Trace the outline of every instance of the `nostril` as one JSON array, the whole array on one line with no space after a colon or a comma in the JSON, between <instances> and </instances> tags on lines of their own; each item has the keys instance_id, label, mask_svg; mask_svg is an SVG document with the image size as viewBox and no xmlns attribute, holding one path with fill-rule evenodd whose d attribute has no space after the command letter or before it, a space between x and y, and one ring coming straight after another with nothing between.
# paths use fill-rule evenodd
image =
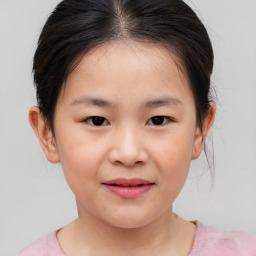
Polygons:
<instances>
[{"instance_id":1,"label":"nostril","mask_svg":"<svg viewBox=\"0 0 256 256\"><path fill-rule=\"evenodd\" d=\"M134 146L132 147L128 145L123 145L123 143L121 148L119 144L119 146L114 148L110 150L108 157L112 164L116 165L120 165L129 167L140 166L145 164L148 160L148 155L145 149L139 149Z\"/></svg>"},{"instance_id":2,"label":"nostril","mask_svg":"<svg viewBox=\"0 0 256 256\"><path fill-rule=\"evenodd\" d=\"M130 162L126 162L118 160L113 163L116 165L124 165L128 167L133 167L137 166L136 167L140 166L144 164L143 161L137 161L133 162L135 161Z\"/></svg>"},{"instance_id":3,"label":"nostril","mask_svg":"<svg viewBox=\"0 0 256 256\"><path fill-rule=\"evenodd\" d=\"M142 161L137 161L133 164L136 166L140 166L144 164L144 162Z\"/></svg>"},{"instance_id":4,"label":"nostril","mask_svg":"<svg viewBox=\"0 0 256 256\"><path fill-rule=\"evenodd\" d=\"M121 161L114 161L114 164L117 165L123 165Z\"/></svg>"}]
</instances>

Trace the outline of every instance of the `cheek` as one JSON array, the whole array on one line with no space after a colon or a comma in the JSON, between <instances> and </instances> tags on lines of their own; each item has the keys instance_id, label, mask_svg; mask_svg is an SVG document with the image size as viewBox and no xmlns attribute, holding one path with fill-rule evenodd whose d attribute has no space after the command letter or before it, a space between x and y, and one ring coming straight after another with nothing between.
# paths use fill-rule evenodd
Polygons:
<instances>
[{"instance_id":1,"label":"cheek","mask_svg":"<svg viewBox=\"0 0 256 256\"><path fill-rule=\"evenodd\" d=\"M162 178L166 179L169 183L172 183L172 187L178 187L183 185L186 179L189 170L191 159L191 154L182 149L184 145L179 144L179 146L174 147L170 145L167 145L166 150L163 151L161 162L160 161L161 166L160 170L162 170L161 177Z\"/></svg>"},{"instance_id":2,"label":"cheek","mask_svg":"<svg viewBox=\"0 0 256 256\"><path fill-rule=\"evenodd\" d=\"M193 131L190 132L186 129L177 129L177 131L173 131L167 135L162 137L161 139L157 138L151 145L152 151L155 159L159 158L158 163L167 166L175 166L182 169L182 166L187 167L189 166L193 149L194 135ZM175 171L175 169L172 170Z\"/></svg>"},{"instance_id":3,"label":"cheek","mask_svg":"<svg viewBox=\"0 0 256 256\"><path fill-rule=\"evenodd\" d=\"M159 170L159 178L160 184L164 184L163 185L162 189L169 191L169 193L173 195L173 199L177 196L184 184L186 180L190 165L191 160L191 156L193 148L193 133L191 133L189 137L186 132L182 133L179 130L179 133L172 134L169 138L161 141L157 148L155 146L155 151L153 152L155 161Z\"/></svg>"},{"instance_id":4,"label":"cheek","mask_svg":"<svg viewBox=\"0 0 256 256\"><path fill-rule=\"evenodd\" d=\"M99 147L93 143L85 142L80 139L76 140L73 135L72 140L67 139L60 145L58 145L58 150L63 171L68 184L75 195L83 194L87 191L92 191L93 187L93 182L100 183L99 178L99 172L104 156L100 147Z\"/></svg>"}]
</instances>

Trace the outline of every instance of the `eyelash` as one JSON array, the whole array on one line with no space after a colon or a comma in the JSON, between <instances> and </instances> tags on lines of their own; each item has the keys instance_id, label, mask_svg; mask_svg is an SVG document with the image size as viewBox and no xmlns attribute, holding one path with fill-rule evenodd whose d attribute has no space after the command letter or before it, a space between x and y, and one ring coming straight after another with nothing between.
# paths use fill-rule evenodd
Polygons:
<instances>
[{"instance_id":1,"label":"eyelash","mask_svg":"<svg viewBox=\"0 0 256 256\"><path fill-rule=\"evenodd\" d=\"M109 125L109 122L104 117L98 116L92 116L84 120L84 122L89 124L89 125L98 127L103 126ZM99 121L100 124L98 125L94 123L93 122L93 118L95 122L96 121ZM103 123L100 122L103 121Z\"/></svg>"},{"instance_id":2,"label":"eyelash","mask_svg":"<svg viewBox=\"0 0 256 256\"><path fill-rule=\"evenodd\" d=\"M92 116L84 120L84 122L89 124L89 125L98 127L105 126L110 124L107 119L103 118L105 117L97 116ZM166 116L162 116L160 115L158 116L154 116L150 118L147 122L147 124L154 126L163 126L167 124L168 123L173 121L172 119ZM160 121L160 123L159 124L155 124L151 121L153 121L154 118L154 121L158 122ZM98 122L98 124L95 124L95 122ZM162 124L161 122L162 120L163 122Z\"/></svg>"},{"instance_id":3,"label":"eyelash","mask_svg":"<svg viewBox=\"0 0 256 256\"><path fill-rule=\"evenodd\" d=\"M147 123L151 122L150 126L151 125L156 126L163 126L167 124L168 123L173 121L172 119L166 116L155 116L151 118L147 121ZM155 121L159 121L159 118L161 122L162 121L164 122L159 124L154 124L153 125L152 120L155 119Z\"/></svg>"}]
</instances>

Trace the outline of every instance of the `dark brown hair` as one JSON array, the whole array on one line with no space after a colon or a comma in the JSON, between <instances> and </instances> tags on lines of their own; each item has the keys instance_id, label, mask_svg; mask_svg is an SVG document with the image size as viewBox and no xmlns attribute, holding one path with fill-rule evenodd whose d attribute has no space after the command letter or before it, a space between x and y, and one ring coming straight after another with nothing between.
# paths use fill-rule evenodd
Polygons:
<instances>
[{"instance_id":1,"label":"dark brown hair","mask_svg":"<svg viewBox=\"0 0 256 256\"><path fill-rule=\"evenodd\" d=\"M95 47L110 41L123 39L160 44L169 50L172 49L172 53L177 56L187 76L194 96L197 116L197 124L201 127L202 122L209 110L210 92L210 78L213 66L213 52L211 42L204 26L191 8L181 0L63 0L56 8L48 19L42 30L38 43L38 47L35 54L33 67L35 86L36 84L38 105L42 114L54 133L54 112L59 93L68 75L76 66L79 62L81 56L83 56Z\"/></svg>"}]
</instances>

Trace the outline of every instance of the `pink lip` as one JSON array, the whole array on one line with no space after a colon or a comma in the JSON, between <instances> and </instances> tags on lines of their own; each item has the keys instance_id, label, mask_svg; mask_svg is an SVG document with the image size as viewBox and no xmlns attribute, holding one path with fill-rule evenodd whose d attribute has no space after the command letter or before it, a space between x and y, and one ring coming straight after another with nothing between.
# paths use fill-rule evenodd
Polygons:
<instances>
[{"instance_id":1,"label":"pink lip","mask_svg":"<svg viewBox=\"0 0 256 256\"><path fill-rule=\"evenodd\" d=\"M120 178L116 179L105 182L103 184L107 189L119 196L123 198L128 198L130 199L135 198L141 195L149 190L149 189L155 184L149 181L137 178L130 179Z\"/></svg>"}]
</instances>

